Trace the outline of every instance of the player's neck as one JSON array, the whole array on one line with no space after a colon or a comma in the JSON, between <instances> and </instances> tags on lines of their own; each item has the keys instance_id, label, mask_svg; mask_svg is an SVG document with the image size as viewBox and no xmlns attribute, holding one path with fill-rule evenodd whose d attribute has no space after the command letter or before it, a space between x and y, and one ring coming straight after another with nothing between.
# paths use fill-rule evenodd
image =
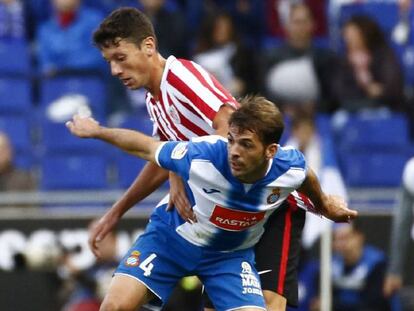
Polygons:
<instances>
[{"instance_id":1,"label":"player's neck","mask_svg":"<svg viewBox=\"0 0 414 311\"><path fill-rule=\"evenodd\" d=\"M159 99L158 98L160 94L160 89L161 81L166 64L166 59L164 58L158 53L155 60L154 61L154 65L151 74L150 82L147 88L147 89L155 99Z\"/></svg>"}]
</instances>

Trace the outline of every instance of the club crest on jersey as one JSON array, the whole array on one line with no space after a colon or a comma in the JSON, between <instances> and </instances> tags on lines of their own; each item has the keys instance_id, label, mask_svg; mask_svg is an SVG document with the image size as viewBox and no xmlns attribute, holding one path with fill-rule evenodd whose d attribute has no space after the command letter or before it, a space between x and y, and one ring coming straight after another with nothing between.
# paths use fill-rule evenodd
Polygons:
<instances>
[{"instance_id":1,"label":"club crest on jersey","mask_svg":"<svg viewBox=\"0 0 414 311\"><path fill-rule=\"evenodd\" d=\"M273 187L272 192L267 198L267 203L269 204L273 204L279 199L280 195L280 188L274 188Z\"/></svg>"},{"instance_id":2,"label":"club crest on jersey","mask_svg":"<svg viewBox=\"0 0 414 311\"><path fill-rule=\"evenodd\" d=\"M168 113L175 123L181 123L180 115L179 114L176 108L174 107L176 106L169 106L168 109Z\"/></svg>"},{"instance_id":3,"label":"club crest on jersey","mask_svg":"<svg viewBox=\"0 0 414 311\"><path fill-rule=\"evenodd\" d=\"M188 151L188 147L186 142L179 142L174 148L172 152L171 157L172 159L176 159L178 160L183 158L187 152Z\"/></svg>"},{"instance_id":4,"label":"club crest on jersey","mask_svg":"<svg viewBox=\"0 0 414 311\"><path fill-rule=\"evenodd\" d=\"M139 262L140 251L132 251L129 257L126 259L125 264L127 266L133 267L138 266Z\"/></svg>"}]
</instances>

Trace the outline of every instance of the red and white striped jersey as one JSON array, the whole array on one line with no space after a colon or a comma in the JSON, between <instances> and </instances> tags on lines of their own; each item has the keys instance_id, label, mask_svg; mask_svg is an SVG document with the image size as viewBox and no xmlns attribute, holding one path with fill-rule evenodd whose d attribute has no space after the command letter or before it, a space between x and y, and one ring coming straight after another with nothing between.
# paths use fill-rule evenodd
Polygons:
<instances>
[{"instance_id":1,"label":"red and white striped jersey","mask_svg":"<svg viewBox=\"0 0 414 311\"><path fill-rule=\"evenodd\" d=\"M149 115L154 124L153 134L159 136L160 140L164 141L173 140L187 141L194 137L209 135L214 133L212 126L215 115L223 104L228 104L236 108L240 105L237 102L231 95L215 78L199 65L191 61L177 58L170 56L167 60L161 81L159 98L154 98L151 93L147 92L146 103Z\"/></svg>"}]
</instances>

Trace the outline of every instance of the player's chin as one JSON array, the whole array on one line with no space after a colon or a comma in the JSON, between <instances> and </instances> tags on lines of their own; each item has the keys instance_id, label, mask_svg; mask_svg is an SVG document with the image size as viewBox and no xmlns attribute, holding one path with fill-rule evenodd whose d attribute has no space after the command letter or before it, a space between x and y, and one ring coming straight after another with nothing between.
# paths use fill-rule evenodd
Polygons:
<instances>
[{"instance_id":1,"label":"player's chin","mask_svg":"<svg viewBox=\"0 0 414 311\"><path fill-rule=\"evenodd\" d=\"M237 178L241 178L244 174L243 173L240 169L231 168L231 172L233 176Z\"/></svg>"},{"instance_id":2,"label":"player's chin","mask_svg":"<svg viewBox=\"0 0 414 311\"><path fill-rule=\"evenodd\" d=\"M127 88L131 90L137 90L141 88L141 85L133 84L129 85L127 85Z\"/></svg>"}]
</instances>

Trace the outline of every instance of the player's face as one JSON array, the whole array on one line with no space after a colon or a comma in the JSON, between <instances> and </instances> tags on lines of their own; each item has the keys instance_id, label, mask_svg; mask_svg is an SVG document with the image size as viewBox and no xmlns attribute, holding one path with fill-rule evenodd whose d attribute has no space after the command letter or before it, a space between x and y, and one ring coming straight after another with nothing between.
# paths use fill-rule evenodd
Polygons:
<instances>
[{"instance_id":1,"label":"player's face","mask_svg":"<svg viewBox=\"0 0 414 311\"><path fill-rule=\"evenodd\" d=\"M150 83L152 59L153 54L155 51L155 47L148 46L146 38L139 47L133 43L124 40L120 40L117 45L112 45L102 49L102 54L106 61L109 63L112 75L118 77L125 86L131 89L137 89L143 87L148 87Z\"/></svg>"},{"instance_id":2,"label":"player's face","mask_svg":"<svg viewBox=\"0 0 414 311\"><path fill-rule=\"evenodd\" d=\"M232 174L243 183L253 183L264 176L266 172L268 164L268 160L274 155L276 145L274 144L267 146L263 145L256 133L246 130L241 132L237 126L230 126L228 136L228 159Z\"/></svg>"}]
</instances>

